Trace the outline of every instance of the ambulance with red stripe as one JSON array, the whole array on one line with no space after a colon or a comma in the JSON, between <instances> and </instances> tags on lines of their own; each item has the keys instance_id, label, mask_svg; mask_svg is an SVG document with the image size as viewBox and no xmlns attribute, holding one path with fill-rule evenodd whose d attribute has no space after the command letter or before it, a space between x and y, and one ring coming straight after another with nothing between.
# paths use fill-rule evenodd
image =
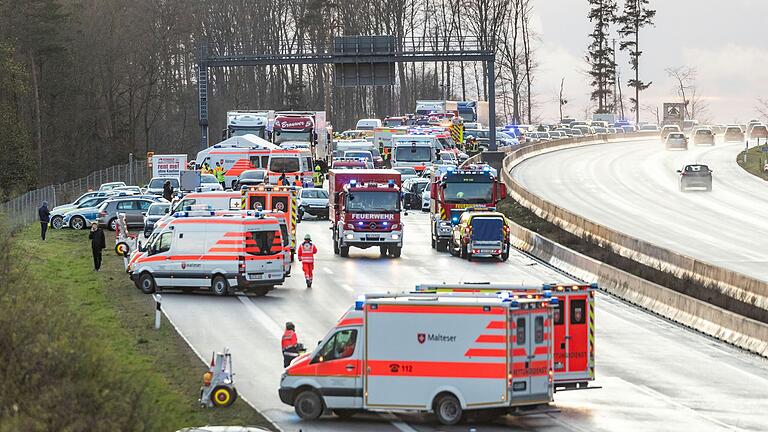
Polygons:
<instances>
[{"instance_id":1,"label":"ambulance with red stripe","mask_svg":"<svg viewBox=\"0 0 768 432\"><path fill-rule=\"evenodd\" d=\"M298 188L286 186L253 186L241 191L241 208L245 210L256 210L259 204L262 210L267 211L272 211L275 217L282 217L288 228L288 242L290 246L291 258L291 263L294 259L297 242L296 233L298 221Z\"/></svg>"},{"instance_id":2,"label":"ambulance with red stripe","mask_svg":"<svg viewBox=\"0 0 768 432\"><path fill-rule=\"evenodd\" d=\"M447 293L406 293L402 294L372 294L361 297L311 353L300 356L291 363L282 376L279 391L280 401L293 406L301 419L315 419L328 409L341 416L367 411L410 411L433 412L441 423L448 425L459 423L464 411L474 411L478 414L501 415L525 407L548 404L553 398L552 310L558 299L512 299L508 297Z\"/></svg>"},{"instance_id":3,"label":"ambulance with red stripe","mask_svg":"<svg viewBox=\"0 0 768 432\"><path fill-rule=\"evenodd\" d=\"M509 292L514 299L531 298L544 298L549 295L559 300L554 312L554 374L556 389L566 389L587 388L595 378L595 342L594 337L595 325L594 321L595 313L594 295L598 284L560 284L526 285L480 283L465 283L463 284L421 284L416 287L416 292L426 292L445 293L450 292L476 294L497 295L501 292Z\"/></svg>"},{"instance_id":4,"label":"ambulance with red stripe","mask_svg":"<svg viewBox=\"0 0 768 432\"><path fill-rule=\"evenodd\" d=\"M277 184L280 177L284 175L289 184L293 185L297 176L304 183L312 183L313 173L313 165L311 153L308 149L285 149L283 150L272 150L268 161L267 172L270 184Z\"/></svg>"},{"instance_id":5,"label":"ambulance with red stripe","mask_svg":"<svg viewBox=\"0 0 768 432\"><path fill-rule=\"evenodd\" d=\"M252 135L234 137L198 152L195 162L197 169L207 162L210 168L214 169L217 162L223 165L225 181L225 188L232 188L234 183L243 171L251 169L266 169L269 165L270 155L273 150L278 149L276 145Z\"/></svg>"},{"instance_id":6,"label":"ambulance with red stripe","mask_svg":"<svg viewBox=\"0 0 768 432\"><path fill-rule=\"evenodd\" d=\"M243 291L249 290L263 296L276 285L284 283L285 278L283 260L284 251L280 223L276 218L268 217L262 212L252 215L240 212L217 216L214 211L180 211L153 235L152 241L140 252L132 256L126 271L143 293L152 293L159 289L180 289L184 291L201 288L209 288L215 295L228 295L236 290Z\"/></svg>"}]
</instances>

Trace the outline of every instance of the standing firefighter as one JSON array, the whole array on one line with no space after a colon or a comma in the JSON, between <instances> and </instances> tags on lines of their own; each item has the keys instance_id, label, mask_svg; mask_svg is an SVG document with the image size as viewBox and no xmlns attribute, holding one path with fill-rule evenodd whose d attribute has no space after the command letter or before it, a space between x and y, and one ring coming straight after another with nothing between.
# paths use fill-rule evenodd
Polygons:
<instances>
[{"instance_id":1,"label":"standing firefighter","mask_svg":"<svg viewBox=\"0 0 768 432\"><path fill-rule=\"evenodd\" d=\"M314 187L318 188L322 188L323 184L323 177L322 170L319 164L318 163L315 167L313 175L313 183Z\"/></svg>"},{"instance_id":2,"label":"standing firefighter","mask_svg":"<svg viewBox=\"0 0 768 432\"><path fill-rule=\"evenodd\" d=\"M317 248L311 241L311 237L308 233L304 238L304 242L300 246L298 252L298 258L302 263L302 265L305 276L306 283L308 288L311 288L313 279L314 260L314 256L317 252Z\"/></svg>"},{"instance_id":3,"label":"standing firefighter","mask_svg":"<svg viewBox=\"0 0 768 432\"><path fill-rule=\"evenodd\" d=\"M292 360L298 356L299 352L299 347L295 330L295 325L291 322L287 322L285 331L282 336L281 345L284 363L284 367L289 366Z\"/></svg>"}]
</instances>

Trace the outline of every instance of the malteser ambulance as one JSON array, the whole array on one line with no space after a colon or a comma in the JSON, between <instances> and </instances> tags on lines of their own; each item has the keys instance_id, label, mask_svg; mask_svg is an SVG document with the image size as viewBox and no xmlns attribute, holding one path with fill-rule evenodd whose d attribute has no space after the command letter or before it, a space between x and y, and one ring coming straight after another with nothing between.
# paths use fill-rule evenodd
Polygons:
<instances>
[{"instance_id":1,"label":"malteser ambulance","mask_svg":"<svg viewBox=\"0 0 768 432\"><path fill-rule=\"evenodd\" d=\"M558 299L514 299L456 293L406 293L362 296L311 353L301 355L290 364L282 376L278 395L284 403L294 406L297 414L304 419L318 418L326 408L341 416L363 411L410 411L433 412L441 423L450 425L459 422L464 411L482 410L482 414L498 415L515 411L520 407L547 404L553 399L552 310Z\"/></svg>"},{"instance_id":2,"label":"malteser ambulance","mask_svg":"<svg viewBox=\"0 0 768 432\"><path fill-rule=\"evenodd\" d=\"M159 288L188 290L198 288L209 288L217 295L227 295L236 290L251 290L258 295L264 295L275 286L284 282L284 250L279 220L260 213L256 216L244 214L231 214L216 216L214 211L180 211L153 235L152 242L146 246L144 251L132 256L127 268L130 277L144 293L153 293Z\"/></svg>"},{"instance_id":3,"label":"malteser ambulance","mask_svg":"<svg viewBox=\"0 0 768 432\"><path fill-rule=\"evenodd\" d=\"M595 313L594 292L597 288L597 284L559 284L525 285L479 283L466 283L462 284L422 284L416 286L416 292L432 292L443 293L450 292L480 294L495 296L504 291L509 292L513 299L526 298L544 298L550 296L558 298L559 302L553 312L554 338L554 377L556 389L587 388L590 382L595 380L595 322Z\"/></svg>"}]
</instances>

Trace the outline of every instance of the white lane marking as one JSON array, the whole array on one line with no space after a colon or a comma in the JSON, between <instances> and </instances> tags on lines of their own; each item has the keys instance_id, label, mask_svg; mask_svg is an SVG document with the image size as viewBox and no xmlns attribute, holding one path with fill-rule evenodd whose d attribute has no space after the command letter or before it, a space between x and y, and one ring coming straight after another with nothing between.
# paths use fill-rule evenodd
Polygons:
<instances>
[{"instance_id":1,"label":"white lane marking","mask_svg":"<svg viewBox=\"0 0 768 432\"><path fill-rule=\"evenodd\" d=\"M568 430L580 432L589 432L589 430L567 422L558 418L556 414L547 413L547 416L554 422L559 424Z\"/></svg>"},{"instance_id":2,"label":"white lane marking","mask_svg":"<svg viewBox=\"0 0 768 432\"><path fill-rule=\"evenodd\" d=\"M260 308L246 296L242 295L237 295L240 302L244 304L249 314L265 329L276 339L279 340L282 338L283 328L271 318Z\"/></svg>"},{"instance_id":3,"label":"white lane marking","mask_svg":"<svg viewBox=\"0 0 768 432\"><path fill-rule=\"evenodd\" d=\"M350 292L354 291L353 290L353 289L350 285L346 284L341 284L342 288Z\"/></svg>"},{"instance_id":4,"label":"white lane marking","mask_svg":"<svg viewBox=\"0 0 768 432\"><path fill-rule=\"evenodd\" d=\"M380 416L385 419L389 421L395 427L402 432L418 432L418 431L406 423L398 419L394 414L390 413L381 413Z\"/></svg>"},{"instance_id":5,"label":"white lane marking","mask_svg":"<svg viewBox=\"0 0 768 432\"><path fill-rule=\"evenodd\" d=\"M418 266L418 268L421 272L429 274L431 272L425 268L420 266L419 268Z\"/></svg>"},{"instance_id":6,"label":"white lane marking","mask_svg":"<svg viewBox=\"0 0 768 432\"><path fill-rule=\"evenodd\" d=\"M401 258L405 259L409 259L410 258L406 255L401 253Z\"/></svg>"},{"instance_id":7,"label":"white lane marking","mask_svg":"<svg viewBox=\"0 0 768 432\"><path fill-rule=\"evenodd\" d=\"M323 270L328 274L333 274L333 272L330 268L326 267L323 267Z\"/></svg>"}]
</instances>

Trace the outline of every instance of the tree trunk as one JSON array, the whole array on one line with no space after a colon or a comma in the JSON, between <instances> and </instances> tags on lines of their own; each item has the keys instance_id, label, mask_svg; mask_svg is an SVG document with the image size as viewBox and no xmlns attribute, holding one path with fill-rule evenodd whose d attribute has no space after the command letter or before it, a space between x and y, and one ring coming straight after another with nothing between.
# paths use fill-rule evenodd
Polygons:
<instances>
[{"instance_id":1,"label":"tree trunk","mask_svg":"<svg viewBox=\"0 0 768 432\"><path fill-rule=\"evenodd\" d=\"M42 174L42 169L43 165L42 160L42 134L41 111L40 93L38 79L38 73L37 66L34 54L30 54L30 66L32 81L32 88L34 96L35 136L37 154L38 170L38 182L43 181Z\"/></svg>"}]
</instances>

